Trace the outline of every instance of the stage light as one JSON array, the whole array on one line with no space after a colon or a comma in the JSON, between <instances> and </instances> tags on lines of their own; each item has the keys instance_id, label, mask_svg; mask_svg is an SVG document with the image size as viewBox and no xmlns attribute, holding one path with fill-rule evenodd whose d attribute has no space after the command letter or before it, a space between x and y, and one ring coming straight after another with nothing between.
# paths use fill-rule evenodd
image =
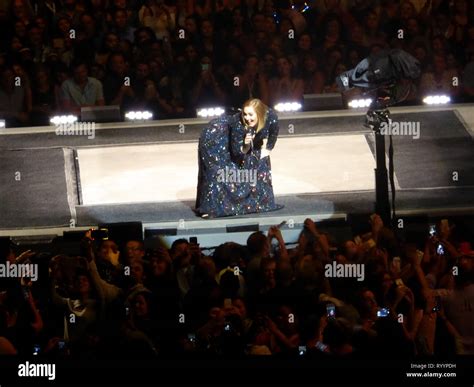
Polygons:
<instances>
[{"instance_id":1,"label":"stage light","mask_svg":"<svg viewBox=\"0 0 474 387\"><path fill-rule=\"evenodd\" d=\"M0 129L2 129L6 128L6 123L4 119L0 119Z\"/></svg>"},{"instance_id":2,"label":"stage light","mask_svg":"<svg viewBox=\"0 0 474 387\"><path fill-rule=\"evenodd\" d=\"M148 111L130 111L125 114L125 118L130 121L135 121L150 120L153 116L152 112Z\"/></svg>"},{"instance_id":3,"label":"stage light","mask_svg":"<svg viewBox=\"0 0 474 387\"><path fill-rule=\"evenodd\" d=\"M226 111L221 107L212 107L210 108L203 108L197 109L196 113L198 117L207 118L213 117L217 117L223 114Z\"/></svg>"},{"instance_id":4,"label":"stage light","mask_svg":"<svg viewBox=\"0 0 474 387\"><path fill-rule=\"evenodd\" d=\"M354 109L361 108L366 108L370 106L372 102L372 99L356 99L349 101L348 104L349 107Z\"/></svg>"},{"instance_id":5,"label":"stage light","mask_svg":"<svg viewBox=\"0 0 474 387\"><path fill-rule=\"evenodd\" d=\"M445 95L428 95L430 96L426 96L423 100L424 103L430 105L439 105L446 104L450 103L451 100L449 96Z\"/></svg>"},{"instance_id":6,"label":"stage light","mask_svg":"<svg viewBox=\"0 0 474 387\"><path fill-rule=\"evenodd\" d=\"M297 102L281 102L283 103L279 103L274 106L275 110L279 112L295 112L301 110L302 106L301 103Z\"/></svg>"},{"instance_id":7,"label":"stage light","mask_svg":"<svg viewBox=\"0 0 474 387\"><path fill-rule=\"evenodd\" d=\"M65 124L72 123L76 122L78 119L78 117L73 115L58 115L50 118L50 123L54 124L55 125Z\"/></svg>"}]
</instances>

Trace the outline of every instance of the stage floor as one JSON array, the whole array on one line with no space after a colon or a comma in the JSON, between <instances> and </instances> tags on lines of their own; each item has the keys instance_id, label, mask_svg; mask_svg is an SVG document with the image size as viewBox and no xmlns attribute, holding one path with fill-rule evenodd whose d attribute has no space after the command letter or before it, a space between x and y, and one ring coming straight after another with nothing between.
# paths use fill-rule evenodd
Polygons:
<instances>
[{"instance_id":1,"label":"stage floor","mask_svg":"<svg viewBox=\"0 0 474 387\"><path fill-rule=\"evenodd\" d=\"M341 111L326 113L306 113L281 117L279 138L271 157L276 201L286 207L276 212L203 221L193 211L197 177L197 148L199 136L205 123L194 120L186 121L186 133L180 133L178 121L160 122L131 126L123 123L97 129L93 140L83 136L56 136L53 128L9 130L0 131L0 235L12 235L10 231L30 233L34 230L87 226L103 223L133 221L175 227L183 220L194 225L204 222L205 226L269 222L279 223L282 219L329 218L354 213L368 213L374 210L374 169L375 165L373 133L363 127L363 117L360 112ZM409 136L393 136L396 185L396 214L474 213L474 129L473 105L442 108L417 107L392 109L392 120L421 123L420 138L415 140ZM290 124L294 126L294 134L285 130Z\"/></svg>"},{"instance_id":2,"label":"stage floor","mask_svg":"<svg viewBox=\"0 0 474 387\"><path fill-rule=\"evenodd\" d=\"M198 170L197 163L197 143L173 143L161 144L80 149L77 151L82 198L81 203L85 205L176 201L189 201L195 199ZM344 135L342 136L326 136L308 137L298 136L279 139L271 155L273 183L275 195L292 195L312 193L353 191L374 189L374 175L375 161L364 135Z\"/></svg>"}]
</instances>

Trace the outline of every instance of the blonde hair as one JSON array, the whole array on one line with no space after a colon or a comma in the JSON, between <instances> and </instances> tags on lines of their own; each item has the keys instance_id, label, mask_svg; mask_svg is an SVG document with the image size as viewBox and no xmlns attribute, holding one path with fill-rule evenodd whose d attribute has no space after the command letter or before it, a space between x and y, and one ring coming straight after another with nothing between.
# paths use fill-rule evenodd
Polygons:
<instances>
[{"instance_id":1,"label":"blonde hair","mask_svg":"<svg viewBox=\"0 0 474 387\"><path fill-rule=\"evenodd\" d=\"M259 132L265 125L267 116L268 108L260 99L254 98L248 100L244 102L242 109L242 121L244 121L243 116L243 109L246 107L253 107L256 113L258 121L257 126L256 132Z\"/></svg>"}]
</instances>

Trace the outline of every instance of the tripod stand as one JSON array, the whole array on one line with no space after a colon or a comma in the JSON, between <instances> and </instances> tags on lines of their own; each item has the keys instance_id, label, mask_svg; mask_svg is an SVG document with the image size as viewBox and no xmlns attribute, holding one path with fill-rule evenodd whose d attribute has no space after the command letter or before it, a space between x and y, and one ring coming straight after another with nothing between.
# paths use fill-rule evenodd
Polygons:
<instances>
[{"instance_id":1,"label":"tripod stand","mask_svg":"<svg viewBox=\"0 0 474 387\"><path fill-rule=\"evenodd\" d=\"M380 215L385 225L390 226L392 222L392 217L388 189L388 175L385 156L386 152L385 136L381 132L382 125L389 126L391 122L390 113L385 104L383 98L379 98L372 102L366 115L366 121L365 126L370 128L374 131L375 137L375 146L376 160L375 179L376 195L375 208L375 212ZM390 137L389 164L391 173L390 175L392 191L392 201L394 201L395 188L393 178L393 149L391 135ZM391 207L394 208L394 202Z\"/></svg>"}]
</instances>

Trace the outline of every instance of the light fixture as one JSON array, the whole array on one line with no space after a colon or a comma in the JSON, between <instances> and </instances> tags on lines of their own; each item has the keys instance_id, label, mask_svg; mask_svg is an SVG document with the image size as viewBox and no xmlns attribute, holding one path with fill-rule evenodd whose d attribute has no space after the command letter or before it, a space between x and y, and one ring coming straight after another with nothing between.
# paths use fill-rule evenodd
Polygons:
<instances>
[{"instance_id":1,"label":"light fixture","mask_svg":"<svg viewBox=\"0 0 474 387\"><path fill-rule=\"evenodd\" d=\"M150 120L153 116L152 112L148 111L130 111L125 114L125 118L130 121L135 121Z\"/></svg>"},{"instance_id":2,"label":"light fixture","mask_svg":"<svg viewBox=\"0 0 474 387\"><path fill-rule=\"evenodd\" d=\"M78 119L78 117L73 115L58 115L50 118L50 123L55 124L53 125L58 125L72 123L76 122Z\"/></svg>"},{"instance_id":3,"label":"light fixture","mask_svg":"<svg viewBox=\"0 0 474 387\"><path fill-rule=\"evenodd\" d=\"M427 95L423 100L424 103L430 105L439 105L446 104L450 103L451 100L449 96L447 95Z\"/></svg>"},{"instance_id":4,"label":"light fixture","mask_svg":"<svg viewBox=\"0 0 474 387\"><path fill-rule=\"evenodd\" d=\"M210 108L201 108L197 109L196 113L198 117L207 118L213 117L217 117L223 114L226 111L221 107L212 107Z\"/></svg>"},{"instance_id":5,"label":"light fixture","mask_svg":"<svg viewBox=\"0 0 474 387\"><path fill-rule=\"evenodd\" d=\"M279 112L295 112L301 110L302 106L301 103L297 102L280 102L282 103L277 103L274 107L275 110Z\"/></svg>"},{"instance_id":6,"label":"light fixture","mask_svg":"<svg viewBox=\"0 0 474 387\"><path fill-rule=\"evenodd\" d=\"M372 102L372 99L353 99L348 102L348 106L351 108L355 109L360 108L366 108L370 106Z\"/></svg>"}]
</instances>

